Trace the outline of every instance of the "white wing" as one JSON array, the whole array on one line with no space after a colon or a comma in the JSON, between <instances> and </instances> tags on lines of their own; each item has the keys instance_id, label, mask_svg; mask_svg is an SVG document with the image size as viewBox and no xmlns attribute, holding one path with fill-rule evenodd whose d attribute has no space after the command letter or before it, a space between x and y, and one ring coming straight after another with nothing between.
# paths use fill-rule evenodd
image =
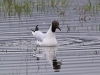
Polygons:
<instances>
[{"instance_id":1,"label":"white wing","mask_svg":"<svg viewBox=\"0 0 100 75\"><path fill-rule=\"evenodd\" d=\"M42 42L45 36L45 34L40 31L34 31L36 32L32 31L32 33L37 41L41 41Z\"/></svg>"}]
</instances>

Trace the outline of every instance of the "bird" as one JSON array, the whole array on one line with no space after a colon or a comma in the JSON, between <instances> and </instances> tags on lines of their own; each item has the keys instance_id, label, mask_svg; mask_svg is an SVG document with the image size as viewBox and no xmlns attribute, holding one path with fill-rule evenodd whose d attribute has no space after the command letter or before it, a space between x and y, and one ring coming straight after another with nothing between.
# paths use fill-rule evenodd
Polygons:
<instances>
[{"instance_id":1,"label":"bird","mask_svg":"<svg viewBox=\"0 0 100 75\"><path fill-rule=\"evenodd\" d=\"M44 34L41 30L40 32L38 25L36 25L35 30L31 29L32 33L35 38L36 41L35 42L37 46L57 46L57 40L55 35L56 29L59 29L61 31L60 27L59 26L59 22L57 20L53 20L55 21L52 21L52 23L49 28L47 32L45 33Z\"/></svg>"}]
</instances>

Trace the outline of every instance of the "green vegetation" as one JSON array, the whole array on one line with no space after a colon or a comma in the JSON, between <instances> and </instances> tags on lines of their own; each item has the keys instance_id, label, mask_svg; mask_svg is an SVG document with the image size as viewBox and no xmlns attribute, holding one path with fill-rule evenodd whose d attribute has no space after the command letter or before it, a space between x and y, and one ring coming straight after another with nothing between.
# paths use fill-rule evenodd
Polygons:
<instances>
[{"instance_id":1,"label":"green vegetation","mask_svg":"<svg viewBox=\"0 0 100 75\"><path fill-rule=\"evenodd\" d=\"M50 12L50 8L49 10L48 7L51 7L55 9L56 7L56 11L60 14L58 15L64 15L65 10L67 6L68 5L67 0L35 0L37 1L31 0L1 0L0 3L0 10L1 16L3 13L4 16L8 16L6 15L11 16L13 16L11 15L16 16L16 14L19 18L22 14L29 15L31 16L33 11L33 10L37 10L37 12L46 12L46 11ZM64 10L60 10L59 6L65 7Z\"/></svg>"},{"instance_id":2,"label":"green vegetation","mask_svg":"<svg viewBox=\"0 0 100 75\"><path fill-rule=\"evenodd\" d=\"M27 15L31 16L34 11L38 13L43 13L45 14L49 12L53 13L51 10L51 8L55 10L52 11L56 11L54 12L58 13L58 16L63 16L64 18L67 11L67 9L69 5L69 0L1 0L0 3L0 14L6 16L18 16L20 19L21 14L22 16L23 14L29 16ZM82 5L75 5L77 6L73 9L77 11L76 12L80 15L79 20L82 21L87 21L87 17L88 17L88 20L90 20L90 18L88 16L97 16L99 14L100 8L100 2L99 0L95 2L97 3L92 3L91 0L88 0L88 2ZM70 4L71 6L71 3Z\"/></svg>"},{"instance_id":3,"label":"green vegetation","mask_svg":"<svg viewBox=\"0 0 100 75\"><path fill-rule=\"evenodd\" d=\"M0 1L0 10L1 16L3 12L4 16L8 15L9 16L14 15L14 16L18 15L20 17L23 11L24 14L31 15L31 13L33 10L34 3L32 1L28 1L28 0L21 2L23 1L18 2L20 1L12 0L4 0Z\"/></svg>"},{"instance_id":4,"label":"green vegetation","mask_svg":"<svg viewBox=\"0 0 100 75\"><path fill-rule=\"evenodd\" d=\"M94 16L94 17L98 15L100 10L100 1L95 2L97 3L92 3L91 0L87 0L89 1L85 4L80 6L81 5L77 5L76 8L74 8L76 11L77 12L81 15L79 16L83 15L82 16L79 20L81 20L86 21L87 15L91 14L90 15L90 16ZM90 18L89 19L90 21Z\"/></svg>"},{"instance_id":5,"label":"green vegetation","mask_svg":"<svg viewBox=\"0 0 100 75\"><path fill-rule=\"evenodd\" d=\"M70 31L70 26L67 25L67 32Z\"/></svg>"}]
</instances>

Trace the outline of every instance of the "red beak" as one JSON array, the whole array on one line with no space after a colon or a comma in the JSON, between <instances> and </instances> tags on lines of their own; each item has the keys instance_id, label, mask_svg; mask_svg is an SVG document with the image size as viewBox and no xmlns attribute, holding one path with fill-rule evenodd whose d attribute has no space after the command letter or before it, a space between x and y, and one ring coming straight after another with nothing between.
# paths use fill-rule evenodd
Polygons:
<instances>
[{"instance_id":1,"label":"red beak","mask_svg":"<svg viewBox=\"0 0 100 75\"><path fill-rule=\"evenodd\" d=\"M58 26L57 28L61 31L61 30Z\"/></svg>"}]
</instances>

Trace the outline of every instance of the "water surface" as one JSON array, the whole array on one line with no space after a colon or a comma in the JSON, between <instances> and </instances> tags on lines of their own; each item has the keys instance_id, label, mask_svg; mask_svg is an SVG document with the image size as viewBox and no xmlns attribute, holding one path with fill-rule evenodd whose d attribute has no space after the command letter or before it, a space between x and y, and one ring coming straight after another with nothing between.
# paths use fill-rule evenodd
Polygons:
<instances>
[{"instance_id":1,"label":"water surface","mask_svg":"<svg viewBox=\"0 0 100 75\"><path fill-rule=\"evenodd\" d=\"M13 16L5 18L1 17L0 20L0 74L5 75L100 75L100 50L100 37L99 39L100 33L100 25L99 16L95 18L90 16L91 19L89 21L86 17L87 21L79 21L79 13L78 15L74 9L73 11L73 6L78 3L74 1L76 0L73 0L72 7L66 9L67 13L66 12L65 17L58 17L56 13L56 11L54 14L50 13L46 14L42 13L33 12L33 16L31 18L24 15L23 15L20 20L18 17L13 17ZM39 25L39 29L45 33L48 30L49 26L54 19L55 21L55 19L59 21L62 31L57 30L56 36L58 41L58 46L56 47L36 47L36 46L34 42L35 40L30 31L30 29L34 29L37 24ZM83 0L80 0L79 3L82 3ZM68 26L70 27L68 30ZM54 10L53 8L52 11Z\"/></svg>"}]
</instances>

